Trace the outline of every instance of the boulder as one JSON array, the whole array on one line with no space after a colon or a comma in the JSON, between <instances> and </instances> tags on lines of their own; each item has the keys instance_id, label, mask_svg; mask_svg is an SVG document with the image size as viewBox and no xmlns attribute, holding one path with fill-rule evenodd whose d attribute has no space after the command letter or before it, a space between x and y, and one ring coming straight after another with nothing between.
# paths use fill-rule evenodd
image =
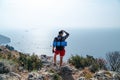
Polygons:
<instances>
[{"instance_id":1,"label":"boulder","mask_svg":"<svg viewBox=\"0 0 120 80\"><path fill-rule=\"evenodd\" d=\"M22 80L20 79L16 76L12 76L8 73L9 74L0 74L0 80Z\"/></svg>"},{"instance_id":2,"label":"boulder","mask_svg":"<svg viewBox=\"0 0 120 80\"><path fill-rule=\"evenodd\" d=\"M120 73L111 71L109 71L109 72L114 80L120 80Z\"/></svg>"},{"instance_id":3,"label":"boulder","mask_svg":"<svg viewBox=\"0 0 120 80\"><path fill-rule=\"evenodd\" d=\"M20 80L21 80L21 76L18 74L14 72L10 72L10 76L15 76Z\"/></svg>"},{"instance_id":4,"label":"boulder","mask_svg":"<svg viewBox=\"0 0 120 80\"><path fill-rule=\"evenodd\" d=\"M96 72L94 76L94 78L98 79L98 80L102 79L100 80L120 80L120 74L116 72L111 71L107 71L103 70L103 71Z\"/></svg>"},{"instance_id":5,"label":"boulder","mask_svg":"<svg viewBox=\"0 0 120 80\"><path fill-rule=\"evenodd\" d=\"M60 74L63 79L64 80L74 80L73 76L72 75L72 69L71 71L70 67L66 66L64 66L60 68Z\"/></svg>"},{"instance_id":6,"label":"boulder","mask_svg":"<svg viewBox=\"0 0 120 80\"><path fill-rule=\"evenodd\" d=\"M70 67L66 66L64 66L60 68L61 73L64 74L68 74L66 75L72 74L72 69L71 71Z\"/></svg>"},{"instance_id":7,"label":"boulder","mask_svg":"<svg viewBox=\"0 0 120 80\"><path fill-rule=\"evenodd\" d=\"M0 76L0 80L3 80L2 76Z\"/></svg>"},{"instance_id":8,"label":"boulder","mask_svg":"<svg viewBox=\"0 0 120 80\"><path fill-rule=\"evenodd\" d=\"M81 77L76 80L85 80L85 77Z\"/></svg>"},{"instance_id":9,"label":"boulder","mask_svg":"<svg viewBox=\"0 0 120 80\"><path fill-rule=\"evenodd\" d=\"M28 76L28 80L44 80L44 77L43 76L39 74L34 72L35 73L29 73Z\"/></svg>"},{"instance_id":10,"label":"boulder","mask_svg":"<svg viewBox=\"0 0 120 80\"><path fill-rule=\"evenodd\" d=\"M5 63L1 62L0 63L0 73L4 74L2 73L8 73L9 71L8 67L3 64Z\"/></svg>"}]
</instances>

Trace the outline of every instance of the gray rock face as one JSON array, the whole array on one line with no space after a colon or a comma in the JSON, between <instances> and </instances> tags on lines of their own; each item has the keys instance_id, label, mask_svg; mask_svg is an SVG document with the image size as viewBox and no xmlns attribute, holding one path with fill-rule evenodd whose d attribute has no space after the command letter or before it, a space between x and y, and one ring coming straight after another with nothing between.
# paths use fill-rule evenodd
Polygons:
<instances>
[{"instance_id":1,"label":"gray rock face","mask_svg":"<svg viewBox=\"0 0 120 80\"><path fill-rule=\"evenodd\" d=\"M18 74L14 72L10 72L10 76L15 76L20 80L21 80L21 76Z\"/></svg>"},{"instance_id":2,"label":"gray rock face","mask_svg":"<svg viewBox=\"0 0 120 80\"><path fill-rule=\"evenodd\" d=\"M72 70L67 66L63 66L62 68L61 66L60 72L63 79L64 80L74 80L74 78L72 76Z\"/></svg>"},{"instance_id":3,"label":"gray rock face","mask_svg":"<svg viewBox=\"0 0 120 80\"><path fill-rule=\"evenodd\" d=\"M29 73L28 78L28 80L44 80L44 77L42 75L35 73Z\"/></svg>"},{"instance_id":4,"label":"gray rock face","mask_svg":"<svg viewBox=\"0 0 120 80\"><path fill-rule=\"evenodd\" d=\"M7 73L9 74L0 74L0 80L21 80L21 77L20 79L17 73L13 73L17 75L11 75L11 73Z\"/></svg>"},{"instance_id":5,"label":"gray rock face","mask_svg":"<svg viewBox=\"0 0 120 80\"><path fill-rule=\"evenodd\" d=\"M81 77L77 80L85 80L85 77Z\"/></svg>"},{"instance_id":6,"label":"gray rock face","mask_svg":"<svg viewBox=\"0 0 120 80\"><path fill-rule=\"evenodd\" d=\"M99 80L120 80L120 74L116 72L108 71L100 71L96 73L95 72L94 78L98 79Z\"/></svg>"},{"instance_id":7,"label":"gray rock face","mask_svg":"<svg viewBox=\"0 0 120 80\"><path fill-rule=\"evenodd\" d=\"M4 80L3 79L0 75L0 80Z\"/></svg>"},{"instance_id":8,"label":"gray rock face","mask_svg":"<svg viewBox=\"0 0 120 80\"><path fill-rule=\"evenodd\" d=\"M64 66L63 68L62 66L60 70L62 74L67 75L71 75L72 74L72 70L67 66Z\"/></svg>"},{"instance_id":9,"label":"gray rock face","mask_svg":"<svg viewBox=\"0 0 120 80\"><path fill-rule=\"evenodd\" d=\"M0 62L0 73L8 73L9 71L8 67L3 64L5 63Z\"/></svg>"}]
</instances>

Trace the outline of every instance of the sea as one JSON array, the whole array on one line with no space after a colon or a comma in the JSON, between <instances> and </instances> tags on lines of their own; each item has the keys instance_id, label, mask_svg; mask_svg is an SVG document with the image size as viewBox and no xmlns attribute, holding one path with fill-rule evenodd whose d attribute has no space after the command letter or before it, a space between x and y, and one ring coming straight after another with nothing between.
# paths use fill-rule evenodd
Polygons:
<instances>
[{"instance_id":1,"label":"sea","mask_svg":"<svg viewBox=\"0 0 120 80\"><path fill-rule=\"evenodd\" d=\"M79 55L85 57L86 55L90 55L97 58L106 58L106 54L110 52L119 51L120 51L120 28L110 28L92 29L88 29L72 28L68 28L70 29L65 29L70 35L66 41L67 41L66 53L64 57L64 61L65 60L69 59L72 55ZM54 54L52 52L52 44L54 37L56 37L58 35L58 31L61 29L52 29L48 30L39 28L30 28L26 29L0 29L0 35L4 35L6 37L10 38L9 42L1 43L0 45L7 45L7 44L14 47L17 50L24 53L29 54L36 53L34 54L40 55L44 54L46 55L53 56ZM59 55L58 58L59 60Z\"/></svg>"}]
</instances>

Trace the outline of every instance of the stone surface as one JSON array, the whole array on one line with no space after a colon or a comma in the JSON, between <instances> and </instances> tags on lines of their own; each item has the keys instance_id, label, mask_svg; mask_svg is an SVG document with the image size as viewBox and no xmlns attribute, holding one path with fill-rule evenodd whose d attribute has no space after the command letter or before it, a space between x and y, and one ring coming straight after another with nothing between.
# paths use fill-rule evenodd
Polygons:
<instances>
[{"instance_id":1,"label":"stone surface","mask_svg":"<svg viewBox=\"0 0 120 80\"><path fill-rule=\"evenodd\" d=\"M72 69L71 71L70 67L66 66L62 66L64 67L61 67L60 72L60 74L63 79L64 80L74 80L73 76L72 75Z\"/></svg>"},{"instance_id":2,"label":"stone surface","mask_svg":"<svg viewBox=\"0 0 120 80\"><path fill-rule=\"evenodd\" d=\"M28 80L44 80L44 77L42 75L35 72L33 73L29 73L28 76Z\"/></svg>"},{"instance_id":3,"label":"stone surface","mask_svg":"<svg viewBox=\"0 0 120 80\"><path fill-rule=\"evenodd\" d=\"M8 67L3 64L5 63L1 62L0 63L0 73L8 73L9 71Z\"/></svg>"},{"instance_id":4,"label":"stone surface","mask_svg":"<svg viewBox=\"0 0 120 80\"><path fill-rule=\"evenodd\" d=\"M22 80L20 79L16 76L14 75L15 76L8 74L10 73L6 74L0 74L0 80Z\"/></svg>"},{"instance_id":5,"label":"stone surface","mask_svg":"<svg viewBox=\"0 0 120 80\"><path fill-rule=\"evenodd\" d=\"M85 77L79 77L81 78L77 79L78 80L85 80Z\"/></svg>"},{"instance_id":6,"label":"stone surface","mask_svg":"<svg viewBox=\"0 0 120 80\"><path fill-rule=\"evenodd\" d=\"M102 80L120 80L120 74L116 72L111 71L107 71L103 70L102 71L96 72L94 76L95 79Z\"/></svg>"}]
</instances>

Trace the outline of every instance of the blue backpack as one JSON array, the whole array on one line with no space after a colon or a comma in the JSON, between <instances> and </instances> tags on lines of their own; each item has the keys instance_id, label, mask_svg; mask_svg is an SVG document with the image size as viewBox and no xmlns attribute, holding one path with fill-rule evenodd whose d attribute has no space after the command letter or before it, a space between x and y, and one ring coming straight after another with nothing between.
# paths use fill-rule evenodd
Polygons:
<instances>
[{"instance_id":1,"label":"blue backpack","mask_svg":"<svg viewBox=\"0 0 120 80\"><path fill-rule=\"evenodd\" d=\"M63 46L63 47L67 46L67 42L63 40L62 39L62 38L59 39L58 37L54 39L56 40L53 42L53 46L57 47L56 46L58 47Z\"/></svg>"},{"instance_id":2,"label":"blue backpack","mask_svg":"<svg viewBox=\"0 0 120 80\"><path fill-rule=\"evenodd\" d=\"M67 42L63 41L62 42L58 41L59 42L55 41L53 42L53 46L56 46L54 47L59 46L67 46Z\"/></svg>"}]
</instances>

